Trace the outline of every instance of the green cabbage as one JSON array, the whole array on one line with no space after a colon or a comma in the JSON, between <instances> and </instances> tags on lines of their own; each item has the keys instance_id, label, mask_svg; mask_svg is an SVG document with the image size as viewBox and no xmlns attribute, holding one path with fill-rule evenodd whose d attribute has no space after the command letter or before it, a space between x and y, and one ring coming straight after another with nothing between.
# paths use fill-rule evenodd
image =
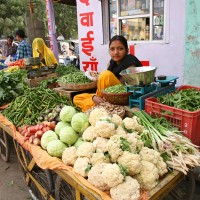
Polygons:
<instances>
[{"instance_id":1,"label":"green cabbage","mask_svg":"<svg viewBox=\"0 0 200 200\"><path fill-rule=\"evenodd\" d=\"M83 113L78 113L74 115L72 119L71 124L72 128L79 133L83 133L84 131L85 130L86 130L89 125L89 118L87 114Z\"/></svg>"},{"instance_id":2,"label":"green cabbage","mask_svg":"<svg viewBox=\"0 0 200 200\"><path fill-rule=\"evenodd\" d=\"M73 128L67 126L63 128L62 128L59 135L60 136L60 140L65 143L71 146L72 145L76 142L78 138L78 133L77 135L76 131L73 130Z\"/></svg>"},{"instance_id":3,"label":"green cabbage","mask_svg":"<svg viewBox=\"0 0 200 200\"><path fill-rule=\"evenodd\" d=\"M47 149L47 147L48 143L54 140L57 140L58 138L57 134L53 131L50 130L46 132L42 135L41 141L41 145L43 149Z\"/></svg>"},{"instance_id":4,"label":"green cabbage","mask_svg":"<svg viewBox=\"0 0 200 200\"><path fill-rule=\"evenodd\" d=\"M72 118L76 112L75 108L74 108L71 106L64 106L61 111L60 113L60 117L61 121L67 122L71 122Z\"/></svg>"},{"instance_id":5,"label":"green cabbage","mask_svg":"<svg viewBox=\"0 0 200 200\"><path fill-rule=\"evenodd\" d=\"M85 143L84 142L83 139L81 137L79 138L78 139L74 145L77 149L81 144Z\"/></svg>"},{"instance_id":6,"label":"green cabbage","mask_svg":"<svg viewBox=\"0 0 200 200\"><path fill-rule=\"evenodd\" d=\"M67 149L67 145L62 142L59 140L54 140L50 142L49 142L47 146L47 151L51 156L58 157L62 157L62 154L65 149L66 147Z\"/></svg>"},{"instance_id":7,"label":"green cabbage","mask_svg":"<svg viewBox=\"0 0 200 200\"><path fill-rule=\"evenodd\" d=\"M65 127L67 126L71 126L69 123L61 121L62 122L58 122L55 128L55 132L58 136L60 134L60 130Z\"/></svg>"}]
</instances>

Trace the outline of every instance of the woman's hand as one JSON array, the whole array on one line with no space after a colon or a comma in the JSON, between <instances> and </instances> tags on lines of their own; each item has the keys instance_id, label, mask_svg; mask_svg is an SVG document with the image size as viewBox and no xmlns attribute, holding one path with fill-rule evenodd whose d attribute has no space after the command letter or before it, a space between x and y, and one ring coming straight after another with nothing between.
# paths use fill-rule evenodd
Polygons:
<instances>
[{"instance_id":1,"label":"woman's hand","mask_svg":"<svg viewBox=\"0 0 200 200\"><path fill-rule=\"evenodd\" d=\"M96 95L94 95L92 99L96 106L97 105L104 102L106 101L102 98Z\"/></svg>"}]
</instances>

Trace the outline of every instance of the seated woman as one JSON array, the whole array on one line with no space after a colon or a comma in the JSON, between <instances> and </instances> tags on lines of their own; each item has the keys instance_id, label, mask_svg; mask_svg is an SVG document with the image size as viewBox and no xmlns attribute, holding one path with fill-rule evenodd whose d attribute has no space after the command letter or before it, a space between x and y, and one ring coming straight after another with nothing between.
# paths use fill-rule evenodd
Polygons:
<instances>
[{"instance_id":1,"label":"seated woman","mask_svg":"<svg viewBox=\"0 0 200 200\"><path fill-rule=\"evenodd\" d=\"M57 65L58 63L53 53L46 45L43 39L41 38L35 38L33 41L32 45L33 51L33 57L40 57L40 62L41 60L42 65L48 66Z\"/></svg>"},{"instance_id":2,"label":"seated woman","mask_svg":"<svg viewBox=\"0 0 200 200\"><path fill-rule=\"evenodd\" d=\"M109 65L109 66L106 71L101 72L98 79L97 88L96 94L88 94L86 93L78 95L75 96L73 101L75 105L79 107L83 112L89 109L93 106L97 105L102 102L104 102L101 91L108 87L123 83L123 82L120 76L120 72L130 67L137 67L142 66L141 62L134 56L130 54L128 54L128 46L127 41L123 36L117 35L110 40L109 47L109 51L111 58Z\"/></svg>"}]
</instances>

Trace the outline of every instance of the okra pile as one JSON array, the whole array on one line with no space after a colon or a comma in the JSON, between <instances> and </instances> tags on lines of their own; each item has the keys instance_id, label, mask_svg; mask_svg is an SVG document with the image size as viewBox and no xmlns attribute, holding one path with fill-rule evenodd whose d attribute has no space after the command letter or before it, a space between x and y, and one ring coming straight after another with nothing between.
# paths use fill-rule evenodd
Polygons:
<instances>
[{"instance_id":1,"label":"okra pile","mask_svg":"<svg viewBox=\"0 0 200 200\"><path fill-rule=\"evenodd\" d=\"M105 89L104 91L108 93L126 93L126 86L122 84L117 85L113 86L112 86Z\"/></svg>"}]
</instances>

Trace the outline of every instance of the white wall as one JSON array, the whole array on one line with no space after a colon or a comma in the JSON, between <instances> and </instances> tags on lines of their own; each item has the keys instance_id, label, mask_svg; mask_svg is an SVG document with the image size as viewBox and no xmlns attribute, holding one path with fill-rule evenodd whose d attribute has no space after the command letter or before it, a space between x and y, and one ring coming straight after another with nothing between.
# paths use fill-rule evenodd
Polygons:
<instances>
[{"instance_id":1,"label":"white wall","mask_svg":"<svg viewBox=\"0 0 200 200\"><path fill-rule=\"evenodd\" d=\"M165 74L163 75L172 75L179 76L178 85L183 83L184 60L185 26L185 0L170 0L169 6L168 20L166 28L168 33L168 43L159 44L157 43L150 43L136 44L135 48L136 56L141 60L149 60L151 65L158 67L157 75ZM97 57L99 63L98 66L98 70L100 71L106 68L110 58L108 51L108 45L102 45L102 34L101 5L100 1L96 0L90 0L90 5L86 6L78 0L77 1L78 20L79 26L79 39L85 35L86 35L87 30L93 29L95 34L94 49L93 55ZM88 27L86 28L81 26L80 21L79 14L87 11L94 11L94 27ZM81 61L88 60L88 56L81 54ZM80 46L80 53L81 51L81 44Z\"/></svg>"}]
</instances>

